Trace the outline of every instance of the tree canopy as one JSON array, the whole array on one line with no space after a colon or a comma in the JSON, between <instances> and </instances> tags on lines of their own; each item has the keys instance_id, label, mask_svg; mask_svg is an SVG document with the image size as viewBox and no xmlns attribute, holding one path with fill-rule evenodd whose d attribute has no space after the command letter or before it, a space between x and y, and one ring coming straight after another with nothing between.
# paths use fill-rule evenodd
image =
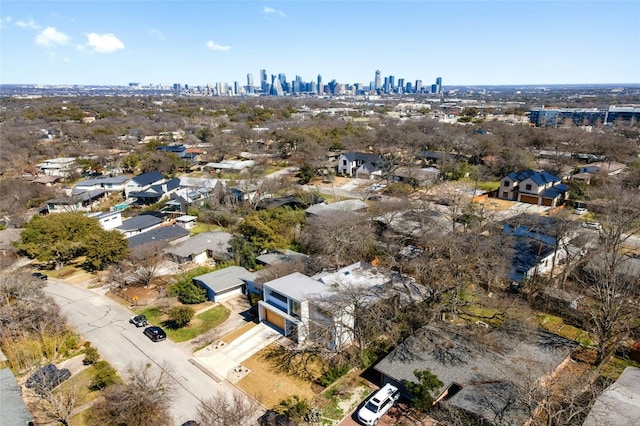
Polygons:
<instances>
[{"instance_id":1,"label":"tree canopy","mask_svg":"<svg viewBox=\"0 0 640 426\"><path fill-rule=\"evenodd\" d=\"M17 246L20 251L29 257L59 267L80 256L86 256L85 269L103 269L110 263L118 262L124 258L128 251L127 239L117 231L106 231L99 224L97 220L76 212L70 212L43 216L33 216L21 234L21 241Z\"/></svg>"}]
</instances>

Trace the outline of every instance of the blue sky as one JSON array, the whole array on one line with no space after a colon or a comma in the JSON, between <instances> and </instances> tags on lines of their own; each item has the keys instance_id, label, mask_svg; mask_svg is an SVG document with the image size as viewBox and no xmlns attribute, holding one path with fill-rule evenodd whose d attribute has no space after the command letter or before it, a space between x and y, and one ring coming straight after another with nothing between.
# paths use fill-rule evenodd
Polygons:
<instances>
[{"instance_id":1,"label":"blue sky","mask_svg":"<svg viewBox=\"0 0 640 426\"><path fill-rule=\"evenodd\" d=\"M431 84L441 75L444 85L640 83L640 2L636 0L618 1L427 1L302 1L274 2L252 1L171 1L90 0L58 1L2 0L0 7L0 84L100 84L125 85L131 82L169 85L175 83L199 85L238 81L245 85L248 72L259 82L259 70L265 68L269 74L285 73L290 81L298 74L307 82L321 74L325 83L335 78L338 82L369 84L378 68L383 75Z\"/></svg>"}]
</instances>

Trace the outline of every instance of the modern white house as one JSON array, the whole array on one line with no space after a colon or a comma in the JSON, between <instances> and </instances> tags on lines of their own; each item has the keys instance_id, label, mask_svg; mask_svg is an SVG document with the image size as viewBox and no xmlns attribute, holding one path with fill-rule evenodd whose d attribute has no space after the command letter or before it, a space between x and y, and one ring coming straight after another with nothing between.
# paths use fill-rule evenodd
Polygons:
<instances>
[{"instance_id":1,"label":"modern white house","mask_svg":"<svg viewBox=\"0 0 640 426\"><path fill-rule=\"evenodd\" d=\"M100 177L84 180L79 182L74 186L73 191L78 192L101 189L105 190L107 192L123 192L127 183L130 179L124 176L106 177Z\"/></svg>"},{"instance_id":2,"label":"modern white house","mask_svg":"<svg viewBox=\"0 0 640 426\"><path fill-rule=\"evenodd\" d=\"M101 212L87 213L86 215L94 218L98 220L101 227L106 230L112 230L122 225L122 215L120 211L112 211L108 212Z\"/></svg>"},{"instance_id":3,"label":"modern white house","mask_svg":"<svg viewBox=\"0 0 640 426\"><path fill-rule=\"evenodd\" d=\"M303 274L296 272L263 284L263 300L258 303L259 320L268 323L299 344L303 344L308 341L320 343L332 349L350 345L352 338L353 316L348 312L335 312L325 302L335 294L332 288Z\"/></svg>"}]
</instances>

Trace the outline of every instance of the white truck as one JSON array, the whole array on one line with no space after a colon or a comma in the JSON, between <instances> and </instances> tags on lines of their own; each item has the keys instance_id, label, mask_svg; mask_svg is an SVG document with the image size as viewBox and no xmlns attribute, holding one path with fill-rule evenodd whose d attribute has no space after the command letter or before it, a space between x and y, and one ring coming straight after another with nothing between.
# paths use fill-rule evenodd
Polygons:
<instances>
[{"instance_id":1,"label":"white truck","mask_svg":"<svg viewBox=\"0 0 640 426\"><path fill-rule=\"evenodd\" d=\"M386 384L368 398L362 408L358 412L357 416L360 423L367 426L375 425L394 404L398 400L400 396L399 390L394 386L390 384Z\"/></svg>"}]
</instances>

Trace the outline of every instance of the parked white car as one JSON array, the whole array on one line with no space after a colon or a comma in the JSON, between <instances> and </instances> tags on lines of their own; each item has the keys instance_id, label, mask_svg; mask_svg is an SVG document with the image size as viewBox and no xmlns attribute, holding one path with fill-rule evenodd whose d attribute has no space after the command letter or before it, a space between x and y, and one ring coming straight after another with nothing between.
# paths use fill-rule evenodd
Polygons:
<instances>
[{"instance_id":1,"label":"parked white car","mask_svg":"<svg viewBox=\"0 0 640 426\"><path fill-rule=\"evenodd\" d=\"M583 207L579 207L575 209L575 214L578 215L583 215L587 213L589 211L585 208Z\"/></svg>"},{"instance_id":2,"label":"parked white car","mask_svg":"<svg viewBox=\"0 0 640 426\"><path fill-rule=\"evenodd\" d=\"M602 228L600 224L601 223L593 222L586 222L581 225L584 228L590 229L599 230Z\"/></svg>"},{"instance_id":3,"label":"parked white car","mask_svg":"<svg viewBox=\"0 0 640 426\"><path fill-rule=\"evenodd\" d=\"M386 384L367 399L363 407L358 412L357 416L360 423L364 425L375 425L394 404L399 398L400 394L398 388L390 384Z\"/></svg>"}]
</instances>

